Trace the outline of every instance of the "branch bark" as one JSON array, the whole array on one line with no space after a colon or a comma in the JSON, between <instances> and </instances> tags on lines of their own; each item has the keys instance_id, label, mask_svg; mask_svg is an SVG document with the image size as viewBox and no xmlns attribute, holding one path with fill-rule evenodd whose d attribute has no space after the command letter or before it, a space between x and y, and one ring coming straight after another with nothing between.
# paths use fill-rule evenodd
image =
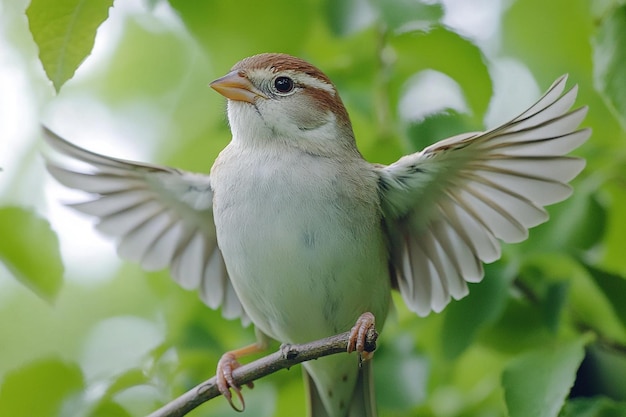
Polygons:
<instances>
[{"instance_id":1,"label":"branch bark","mask_svg":"<svg viewBox=\"0 0 626 417\"><path fill-rule=\"evenodd\" d=\"M293 345L282 345L278 351L250 363L242 366L233 371L233 376L237 385L242 386L283 369L289 368L297 364L322 357L339 353L346 352L350 335L350 331L305 344ZM203 403L220 395L216 383L215 376L198 385L151 414L147 417L182 417ZM377 332L373 326L366 335L365 352L373 352L376 348Z\"/></svg>"}]
</instances>

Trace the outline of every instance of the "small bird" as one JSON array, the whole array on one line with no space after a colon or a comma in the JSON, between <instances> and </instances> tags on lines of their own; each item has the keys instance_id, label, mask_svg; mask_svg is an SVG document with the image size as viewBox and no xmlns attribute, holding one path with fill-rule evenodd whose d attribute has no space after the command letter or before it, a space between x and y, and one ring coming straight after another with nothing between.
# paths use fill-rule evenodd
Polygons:
<instances>
[{"instance_id":1,"label":"small bird","mask_svg":"<svg viewBox=\"0 0 626 417\"><path fill-rule=\"evenodd\" d=\"M98 230L117 239L118 254L152 271L169 267L173 278L185 289L197 289L209 308L222 308L223 316L253 323L260 335L259 343L224 354L218 365L219 387L230 402L231 388L244 401L231 376L239 357L262 348L268 337L284 343L303 343L353 329L349 350L362 351L364 332L377 321L380 330L390 307L392 289L399 290L408 307L421 316L440 311L453 299L459 299L468 294L467 282L479 282L483 276L482 264L496 261L501 255L500 242L520 242L528 237L528 229L549 219L543 207L566 199L573 192L568 183L582 171L585 161L566 155L589 139L590 129L578 129L587 112L585 107L570 111L577 96L577 86L563 93L567 77L560 77L536 103L511 121L488 131L468 133L448 138L386 166L365 161L357 148L350 120L336 88L327 76L308 62L285 54L267 53L240 60L228 74L209 85L227 99L227 111L233 140L222 150L208 175L100 155L75 146L44 127L46 141L58 152L92 167L86 171L69 167L48 155L46 168L62 185L92 194L90 200L72 205L76 210L99 218ZM309 415L316 417L371 417L376 415L369 360L360 365L358 356L333 355L303 364L309 393Z\"/></svg>"}]
</instances>

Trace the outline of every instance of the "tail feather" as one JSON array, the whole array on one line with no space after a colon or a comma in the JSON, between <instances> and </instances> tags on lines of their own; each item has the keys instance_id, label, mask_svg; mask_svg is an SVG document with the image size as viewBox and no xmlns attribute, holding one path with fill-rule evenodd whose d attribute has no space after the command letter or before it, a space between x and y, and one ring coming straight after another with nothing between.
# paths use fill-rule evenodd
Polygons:
<instances>
[{"instance_id":1,"label":"tail feather","mask_svg":"<svg viewBox=\"0 0 626 417\"><path fill-rule=\"evenodd\" d=\"M358 375L355 388L350 405L345 416L334 416L329 414L325 407L319 394L317 386L305 368L303 367L303 373L305 384L305 389L308 393L307 416L310 417L377 417L372 368L372 361L369 360L362 363Z\"/></svg>"}]
</instances>

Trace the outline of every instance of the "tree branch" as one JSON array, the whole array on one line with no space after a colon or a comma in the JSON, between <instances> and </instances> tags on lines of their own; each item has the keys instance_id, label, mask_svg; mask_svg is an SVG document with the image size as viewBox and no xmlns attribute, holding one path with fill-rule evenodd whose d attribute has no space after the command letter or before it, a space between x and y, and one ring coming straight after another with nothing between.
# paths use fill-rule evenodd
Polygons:
<instances>
[{"instance_id":1,"label":"tree branch","mask_svg":"<svg viewBox=\"0 0 626 417\"><path fill-rule=\"evenodd\" d=\"M350 331L305 344L293 345L282 345L278 351L274 353L242 366L233 371L233 376L236 383L241 386L276 372L282 369L289 368L299 363L342 352L346 352L349 339ZM147 417L182 417L203 403L220 395L216 383L216 377L214 376L183 394ZM373 326L367 333L365 347L365 352L373 352L376 348L377 332Z\"/></svg>"}]
</instances>

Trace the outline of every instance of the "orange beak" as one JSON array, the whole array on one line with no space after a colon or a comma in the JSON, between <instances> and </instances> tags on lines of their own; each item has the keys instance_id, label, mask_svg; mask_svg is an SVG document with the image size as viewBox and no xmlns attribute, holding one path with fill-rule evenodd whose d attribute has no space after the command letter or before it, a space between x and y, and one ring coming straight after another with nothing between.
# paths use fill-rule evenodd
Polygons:
<instances>
[{"instance_id":1,"label":"orange beak","mask_svg":"<svg viewBox=\"0 0 626 417\"><path fill-rule=\"evenodd\" d=\"M225 97L231 100L253 103L259 97L268 98L254 86L244 74L239 71L231 71L230 73L210 83L209 86Z\"/></svg>"}]
</instances>

